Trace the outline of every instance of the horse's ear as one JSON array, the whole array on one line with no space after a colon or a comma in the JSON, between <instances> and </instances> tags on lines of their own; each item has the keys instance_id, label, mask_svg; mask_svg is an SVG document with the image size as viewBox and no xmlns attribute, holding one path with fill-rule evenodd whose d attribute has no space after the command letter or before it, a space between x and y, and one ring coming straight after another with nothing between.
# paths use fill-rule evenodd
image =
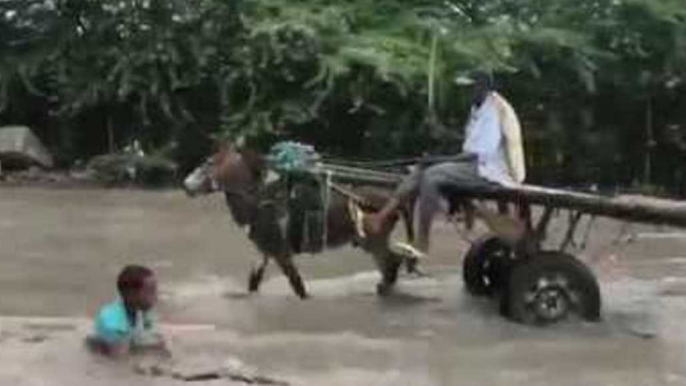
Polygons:
<instances>
[{"instance_id":1,"label":"horse's ear","mask_svg":"<svg viewBox=\"0 0 686 386\"><path fill-rule=\"evenodd\" d=\"M245 136L246 135L239 135L234 142L235 146L239 149L243 149L247 147L247 140Z\"/></svg>"}]
</instances>

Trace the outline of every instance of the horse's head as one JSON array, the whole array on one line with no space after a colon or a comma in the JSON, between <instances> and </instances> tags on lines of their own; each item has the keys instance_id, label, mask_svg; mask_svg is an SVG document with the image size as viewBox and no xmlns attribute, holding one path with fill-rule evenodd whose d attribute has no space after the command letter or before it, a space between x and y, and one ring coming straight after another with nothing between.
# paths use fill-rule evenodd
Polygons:
<instances>
[{"instance_id":1,"label":"horse's head","mask_svg":"<svg viewBox=\"0 0 686 386\"><path fill-rule=\"evenodd\" d=\"M266 164L263 157L258 153L248 150L239 150L230 144L223 144L219 150L187 176L183 184L185 190L189 196L204 195L216 192L224 192L226 197L228 206L234 220L240 225L245 225L250 223L254 217L259 198L257 194L266 169Z\"/></svg>"},{"instance_id":2,"label":"horse's head","mask_svg":"<svg viewBox=\"0 0 686 386\"><path fill-rule=\"evenodd\" d=\"M229 192L238 192L247 191L256 187L261 182L265 167L265 162L261 156L251 151L239 151L232 145L227 143L220 146L219 150L189 174L184 181L183 186L189 196L204 195L220 191Z\"/></svg>"}]
</instances>

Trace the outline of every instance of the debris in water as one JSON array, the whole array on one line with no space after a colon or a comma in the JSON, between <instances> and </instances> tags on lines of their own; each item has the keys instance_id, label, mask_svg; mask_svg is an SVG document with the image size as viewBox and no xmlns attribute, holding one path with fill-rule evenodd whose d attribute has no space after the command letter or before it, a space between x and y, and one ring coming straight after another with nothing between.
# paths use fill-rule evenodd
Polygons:
<instances>
[{"instance_id":1,"label":"debris in water","mask_svg":"<svg viewBox=\"0 0 686 386\"><path fill-rule=\"evenodd\" d=\"M48 335L38 334L37 335L33 335L29 337L24 338L22 341L26 343L30 343L35 344L42 343L48 340Z\"/></svg>"},{"instance_id":2,"label":"debris in water","mask_svg":"<svg viewBox=\"0 0 686 386\"><path fill-rule=\"evenodd\" d=\"M625 326L626 331L632 335L636 336L643 339L654 339L658 334L658 324L654 314L649 307L645 307L645 309L636 311L622 315L621 323Z\"/></svg>"},{"instance_id":3,"label":"debris in water","mask_svg":"<svg viewBox=\"0 0 686 386\"><path fill-rule=\"evenodd\" d=\"M240 361L236 359L230 359L222 368L216 371L210 371L193 374L174 374L173 377L186 382L200 382L223 379L227 379L238 382L242 382L248 384L282 386L291 386L288 382L283 381L257 374L256 370L245 365Z\"/></svg>"},{"instance_id":4,"label":"debris in water","mask_svg":"<svg viewBox=\"0 0 686 386\"><path fill-rule=\"evenodd\" d=\"M166 365L160 362L152 363L138 363L134 368L134 372L142 376L157 377L168 376L174 379L185 382L204 382L224 379L254 385L283 386L291 386L288 382L276 379L259 374L256 369L247 366L239 360L232 358L218 369L204 368L198 369L197 363L194 367L195 371L187 366L180 366Z\"/></svg>"},{"instance_id":5,"label":"debris in water","mask_svg":"<svg viewBox=\"0 0 686 386\"><path fill-rule=\"evenodd\" d=\"M164 376L166 372L163 366L159 364L148 365L141 363L139 363L134 366L134 372L139 375L146 376L155 377L159 377Z\"/></svg>"}]
</instances>

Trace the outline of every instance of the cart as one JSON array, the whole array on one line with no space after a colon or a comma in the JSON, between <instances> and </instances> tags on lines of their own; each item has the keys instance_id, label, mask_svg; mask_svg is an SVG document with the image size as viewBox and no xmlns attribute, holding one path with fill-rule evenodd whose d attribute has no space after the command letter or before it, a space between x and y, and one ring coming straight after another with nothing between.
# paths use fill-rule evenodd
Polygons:
<instances>
[{"instance_id":1,"label":"cart","mask_svg":"<svg viewBox=\"0 0 686 386\"><path fill-rule=\"evenodd\" d=\"M516 240L494 232L473 242L463 259L463 278L467 292L474 296L488 296L498 301L501 315L526 324L544 325L575 317L590 321L598 321L601 317L601 295L598 282L593 272L582 261L566 251L574 238L583 216L608 217L626 221L686 227L686 202L641 196L611 196L527 185L508 187L494 186L486 188L457 189L453 187L444 187L443 194L453 208L469 207L471 202L491 202L497 204L499 216L524 224L525 231ZM393 189L404 176L397 168L415 162L394 162L358 163L341 160L323 159L316 172L326 176L330 184L377 185ZM555 249L544 249L548 226L555 213L560 210L569 210L568 230L561 245Z\"/></svg>"}]
</instances>

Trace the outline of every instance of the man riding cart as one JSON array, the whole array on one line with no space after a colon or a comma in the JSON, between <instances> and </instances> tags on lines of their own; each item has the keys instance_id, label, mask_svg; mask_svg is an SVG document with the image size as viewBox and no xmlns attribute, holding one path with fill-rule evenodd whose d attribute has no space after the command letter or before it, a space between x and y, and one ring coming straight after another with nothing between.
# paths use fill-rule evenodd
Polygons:
<instances>
[{"instance_id":1,"label":"man riding cart","mask_svg":"<svg viewBox=\"0 0 686 386\"><path fill-rule=\"evenodd\" d=\"M574 314L588 320L597 320L600 316L600 290L593 274L581 261L564 252L564 247L559 251L541 251L541 243L555 206L560 197L572 197L594 211L604 208L597 198L577 194L522 185L526 175L525 161L520 124L515 111L505 99L495 91L492 77L488 72L478 71L457 79L458 84L473 86L473 102L461 154L441 160L424 168L420 166L400 183L393 196L380 211L365 216L364 227L368 235L384 233L394 225L398 208L415 199L418 219L417 239L407 248L410 253L421 258L429 252L432 221L440 208L440 198L447 198L453 209L460 207L464 209L467 225L471 226L473 215L478 215L496 235L486 235L472 244L463 261L463 277L467 290L474 295L497 295L500 301L501 313L523 322L537 324L553 323ZM541 204L545 209L534 230L530 207L532 203ZM494 199L499 203L499 214L469 200ZM519 208L518 216L508 216L507 202L514 202ZM572 235L582 212L581 208L575 215L576 220L567 232Z\"/></svg>"},{"instance_id":2,"label":"man riding cart","mask_svg":"<svg viewBox=\"0 0 686 386\"><path fill-rule=\"evenodd\" d=\"M498 185L511 187L523 182L526 175L520 123L514 110L506 100L494 90L494 83L490 72L476 71L467 76L458 78L458 84L473 86L473 103L466 129L466 139L463 145L462 154L450 158L445 162L415 169L397 188L394 195L379 212L366 216L365 227L370 234L378 234L393 226L396 218L395 213L400 206L416 197L416 202L418 217L418 236L414 245L418 254L423 255L429 252L432 221L440 207L441 193L447 188L454 187L458 189L498 187ZM502 230L504 238L517 238L524 229ZM480 208L479 212L486 221L494 219L486 210Z\"/></svg>"}]
</instances>

